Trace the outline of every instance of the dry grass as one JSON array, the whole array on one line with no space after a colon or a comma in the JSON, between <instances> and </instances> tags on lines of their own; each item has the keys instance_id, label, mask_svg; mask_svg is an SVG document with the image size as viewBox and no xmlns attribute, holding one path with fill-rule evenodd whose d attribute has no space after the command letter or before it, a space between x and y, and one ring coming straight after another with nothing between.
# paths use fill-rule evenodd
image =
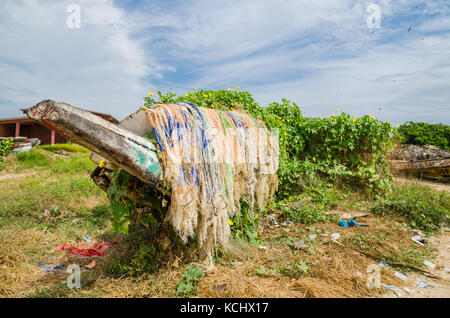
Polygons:
<instances>
[{"instance_id":1,"label":"dry grass","mask_svg":"<svg viewBox=\"0 0 450 318\"><path fill-rule=\"evenodd\" d=\"M367 266L378 262L352 250L354 233L369 230L360 228L340 229L333 224L323 224L313 228L322 229L327 233L338 231L342 235L340 240L345 248L325 237L307 241L310 251L296 250L279 241L270 240L270 236L285 233L283 228L265 230L267 250L263 251L256 245L243 241L233 241L216 263L214 270L207 273L201 281L195 296L203 297L376 297L381 295L381 290L369 289L366 285L366 272ZM39 263L47 258L57 255L58 259L52 261L52 265L77 263L83 268L91 260L70 258L62 252L48 253L59 244L81 244L81 242L64 242L61 233L44 233L32 230L22 230L19 236L13 229L0 231L0 264L3 275L0 291L2 297L44 296L59 297L176 297L176 284L181 278L184 268L183 261L176 265L164 267L156 273L143 275L136 277L113 277L104 269L116 261L112 256L98 259L96 267L83 273L82 278L82 290L70 289L64 286L64 281L68 274L61 271L57 274L46 274L36 267ZM396 241L372 242L381 253L388 255L403 248L417 248L409 243L409 232L399 231L389 222L383 223L375 218L368 218L365 222L371 225L369 232L380 230L389 232L397 238ZM280 273L280 269L287 267L292 261L305 261L308 265L308 273L295 278ZM391 270L382 269L382 283L396 285L401 283ZM300 239L305 239L306 229L301 225L289 230ZM254 271L260 266L277 270L262 276ZM118 254L124 253L119 245L112 248Z\"/></svg>"},{"instance_id":2,"label":"dry grass","mask_svg":"<svg viewBox=\"0 0 450 318\"><path fill-rule=\"evenodd\" d=\"M87 172L64 175L55 174L50 168L42 168L33 175L20 178L0 180L0 297L179 297L176 293L176 284L180 279L189 260L185 258L164 266L155 273L146 273L134 277L110 271L120 259L131 259L137 248L126 236L113 233L107 216L97 217L93 211L97 208L107 204L105 195L99 192L81 189L90 181ZM410 240L413 232L399 219L375 217L371 215L357 220L368 227L343 229L333 222L308 225L295 224L290 227L272 227L263 219L259 233L264 250L246 241L232 240L227 248L217 253L216 267L201 279L194 297L380 297L383 291L367 288L366 283L368 266L379 262L357 251L363 251L392 263L402 263L412 266L420 266L422 260L433 253L433 249L418 246ZM92 270L85 267L91 260L68 257L64 251L52 253L53 249L61 244L88 245L81 239L86 233L97 241L114 241L120 243L110 248L111 256L97 259L96 265ZM76 263L83 269L81 289L69 289L65 281L68 275L64 269L54 273L45 273L37 266L52 257L51 265ZM388 285L401 285L402 281L393 275L392 269L381 269L381 281ZM41 217L42 210L57 204L62 213L49 221ZM349 205L336 207L336 211L351 212L358 203L353 196ZM329 234L340 232L340 245L319 234ZM295 250L289 242L304 240L308 249ZM307 264L307 272L296 271L292 264ZM14 172L19 166L12 160L5 171ZM317 239L309 239L308 234L317 234ZM257 271L262 267L266 270L265 274ZM367 207L369 203L361 202L360 206Z\"/></svg>"}]
</instances>

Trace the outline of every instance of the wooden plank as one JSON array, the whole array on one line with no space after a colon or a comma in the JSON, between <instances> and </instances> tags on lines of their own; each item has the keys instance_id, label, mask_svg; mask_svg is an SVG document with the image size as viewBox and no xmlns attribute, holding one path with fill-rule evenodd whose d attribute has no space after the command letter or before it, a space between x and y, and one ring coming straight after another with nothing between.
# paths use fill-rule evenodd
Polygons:
<instances>
[{"instance_id":1,"label":"wooden plank","mask_svg":"<svg viewBox=\"0 0 450 318\"><path fill-rule=\"evenodd\" d=\"M65 103L56 102L51 100L45 100L30 108L23 110L26 115L32 119L51 129L77 143L93 151L112 163L144 181L157 185L162 175L162 168L158 159L155 145L146 139L116 125L92 113Z\"/></svg>"}]
</instances>

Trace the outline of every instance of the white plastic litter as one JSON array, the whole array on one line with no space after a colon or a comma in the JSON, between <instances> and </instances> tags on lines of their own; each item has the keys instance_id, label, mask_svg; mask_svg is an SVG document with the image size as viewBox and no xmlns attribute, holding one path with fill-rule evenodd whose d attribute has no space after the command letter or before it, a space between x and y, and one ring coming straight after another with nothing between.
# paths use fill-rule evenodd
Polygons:
<instances>
[{"instance_id":1,"label":"white plastic litter","mask_svg":"<svg viewBox=\"0 0 450 318\"><path fill-rule=\"evenodd\" d=\"M412 237L411 240L418 244L422 246L423 246L425 245L421 242L419 241L422 240L422 236L418 235L416 235Z\"/></svg>"},{"instance_id":2,"label":"white plastic litter","mask_svg":"<svg viewBox=\"0 0 450 318\"><path fill-rule=\"evenodd\" d=\"M408 293L410 294L415 291L413 290L412 290L406 287L403 287L403 289Z\"/></svg>"},{"instance_id":3,"label":"white plastic litter","mask_svg":"<svg viewBox=\"0 0 450 318\"><path fill-rule=\"evenodd\" d=\"M432 269L435 269L436 267L437 266L433 263L427 260L426 259L423 263L423 264Z\"/></svg>"},{"instance_id":4,"label":"white plastic litter","mask_svg":"<svg viewBox=\"0 0 450 318\"><path fill-rule=\"evenodd\" d=\"M377 264L381 267L387 268L388 267L387 263L383 260L381 261Z\"/></svg>"},{"instance_id":5,"label":"white plastic litter","mask_svg":"<svg viewBox=\"0 0 450 318\"><path fill-rule=\"evenodd\" d=\"M431 285L426 282L426 281L418 279L416 282L417 286L422 288L431 287Z\"/></svg>"},{"instance_id":6,"label":"white plastic litter","mask_svg":"<svg viewBox=\"0 0 450 318\"><path fill-rule=\"evenodd\" d=\"M395 271L394 270L394 275L399 278L403 280L403 281L407 281L407 277L403 274L399 272Z\"/></svg>"},{"instance_id":7,"label":"white plastic litter","mask_svg":"<svg viewBox=\"0 0 450 318\"><path fill-rule=\"evenodd\" d=\"M334 233L330 235L333 240L335 241L339 239L340 238L340 234L338 233Z\"/></svg>"},{"instance_id":8,"label":"white plastic litter","mask_svg":"<svg viewBox=\"0 0 450 318\"><path fill-rule=\"evenodd\" d=\"M294 245L295 249L299 250L300 249L306 249L307 247L305 243L303 242L305 241L300 241L298 242L294 242Z\"/></svg>"}]
</instances>

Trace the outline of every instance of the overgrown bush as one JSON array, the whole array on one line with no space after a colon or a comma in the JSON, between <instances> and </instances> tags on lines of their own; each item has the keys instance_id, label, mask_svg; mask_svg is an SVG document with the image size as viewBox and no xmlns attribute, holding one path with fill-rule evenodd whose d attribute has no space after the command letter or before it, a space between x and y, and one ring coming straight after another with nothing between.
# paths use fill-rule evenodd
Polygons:
<instances>
[{"instance_id":1,"label":"overgrown bush","mask_svg":"<svg viewBox=\"0 0 450 318\"><path fill-rule=\"evenodd\" d=\"M10 138L6 139L0 140L0 160L2 156L3 157L7 156L12 150L14 144L13 139L14 138Z\"/></svg>"},{"instance_id":2,"label":"overgrown bush","mask_svg":"<svg viewBox=\"0 0 450 318\"><path fill-rule=\"evenodd\" d=\"M405 218L411 227L420 229L426 232L431 233L436 231L444 224L448 224L450 208L450 194L445 191L435 191L427 187L416 185L395 185L393 191L388 194L385 200L380 200L376 201L371 211L377 214L399 215Z\"/></svg>"},{"instance_id":3,"label":"overgrown bush","mask_svg":"<svg viewBox=\"0 0 450 318\"><path fill-rule=\"evenodd\" d=\"M389 190L392 178L387 169L386 154L392 144L390 139L395 129L387 122L382 122L369 115L359 118L343 113L326 118L305 118L296 104L286 99L282 99L281 103L275 102L261 108L249 92L237 89L217 90L196 90L179 96L172 92L164 93L157 91L158 102L165 103L189 102L197 106L226 111L231 110L246 111L263 122L278 136L280 151L279 169L277 173L279 180L279 186L273 207L282 210L282 217L308 224L327 220L325 211L334 204L328 200L334 192L325 186L327 182L341 182L368 189L368 193L381 197ZM257 240L258 219L250 217L244 201L241 207L241 214L234 216L230 223L233 237L246 238L253 242ZM302 193L308 193L313 201L305 205L290 205L291 199ZM144 100L144 108L150 108L157 103L152 91Z\"/></svg>"},{"instance_id":4,"label":"overgrown bush","mask_svg":"<svg viewBox=\"0 0 450 318\"><path fill-rule=\"evenodd\" d=\"M420 122L408 122L398 127L398 134L400 135L402 142L406 144L427 145L433 145L445 150L450 150L450 126L443 124L431 124Z\"/></svg>"},{"instance_id":5,"label":"overgrown bush","mask_svg":"<svg viewBox=\"0 0 450 318\"><path fill-rule=\"evenodd\" d=\"M183 274L183 279L178 282L177 285L177 294L186 296L195 293L196 290L198 286L198 284L203 276L203 272L199 265L195 265L195 266L191 264L191 265L186 266L185 270Z\"/></svg>"},{"instance_id":6,"label":"overgrown bush","mask_svg":"<svg viewBox=\"0 0 450 318\"><path fill-rule=\"evenodd\" d=\"M285 197L301 190L300 184L316 180L318 176L324 176L334 181L338 179L347 182L351 182L366 186L378 194L382 194L389 188L391 177L387 170L386 160L386 152L391 146L391 136L394 131L393 127L387 122L381 122L368 115L360 118L343 113L333 115L328 118L309 118L302 115L299 107L294 103L283 98L281 103L274 102L266 107L260 107L249 92L229 88L228 90L195 90L184 95L178 96L171 92L164 94L158 91L159 102L168 103L189 102L199 106L222 110L230 110L239 109L247 111L255 117L260 119L279 136L280 156L278 175L279 179L279 186L278 197ZM156 103L152 91L149 96L144 98L144 107L149 108Z\"/></svg>"}]
</instances>

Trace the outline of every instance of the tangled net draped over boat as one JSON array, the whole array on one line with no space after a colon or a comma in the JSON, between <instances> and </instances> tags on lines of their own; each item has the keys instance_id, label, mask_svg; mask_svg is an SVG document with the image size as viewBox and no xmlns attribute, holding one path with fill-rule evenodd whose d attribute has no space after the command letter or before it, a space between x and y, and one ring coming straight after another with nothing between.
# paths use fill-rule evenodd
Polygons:
<instances>
[{"instance_id":1,"label":"tangled net draped over boat","mask_svg":"<svg viewBox=\"0 0 450 318\"><path fill-rule=\"evenodd\" d=\"M227 245L230 233L229 219L240 211L240 199L247 199L252 214L254 207L263 208L276 190L278 185L276 172L278 168L279 148L276 135L268 130L262 122L242 111L222 111L198 107L190 103L158 104L146 112L152 127L164 173L163 178L165 183L171 190L171 200L167 218L186 244L188 238L196 238L206 255L211 260L213 248L216 244Z\"/></svg>"}]
</instances>

